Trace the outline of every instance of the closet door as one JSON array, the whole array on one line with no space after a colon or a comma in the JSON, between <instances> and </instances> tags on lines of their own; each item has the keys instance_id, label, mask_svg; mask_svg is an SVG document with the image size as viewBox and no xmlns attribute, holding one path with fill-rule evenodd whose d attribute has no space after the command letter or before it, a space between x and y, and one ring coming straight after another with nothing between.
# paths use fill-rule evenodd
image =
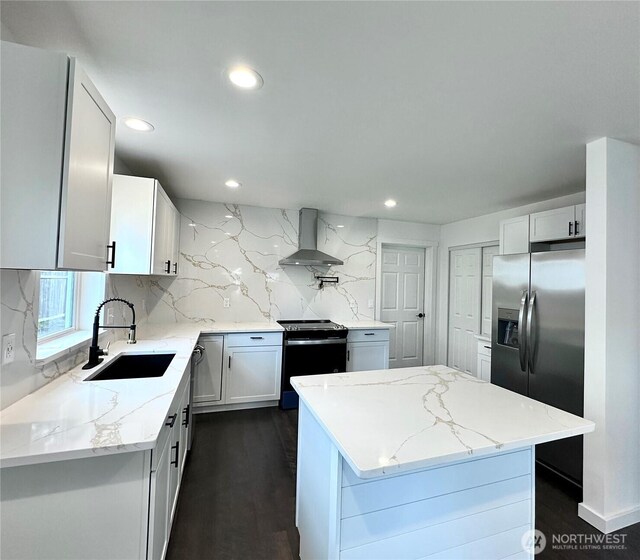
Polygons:
<instances>
[{"instance_id":1,"label":"closet door","mask_svg":"<svg viewBox=\"0 0 640 560\"><path fill-rule=\"evenodd\" d=\"M448 366L476 376L477 358L477 341L474 336L479 334L481 326L481 290L482 248L476 248L450 250L449 310L449 333Z\"/></svg>"}]
</instances>

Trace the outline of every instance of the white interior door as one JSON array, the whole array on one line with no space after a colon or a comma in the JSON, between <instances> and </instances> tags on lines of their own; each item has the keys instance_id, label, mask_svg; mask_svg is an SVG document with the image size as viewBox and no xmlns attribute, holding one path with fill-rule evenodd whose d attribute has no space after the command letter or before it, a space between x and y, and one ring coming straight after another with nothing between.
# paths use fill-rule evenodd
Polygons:
<instances>
[{"instance_id":1,"label":"white interior door","mask_svg":"<svg viewBox=\"0 0 640 560\"><path fill-rule=\"evenodd\" d=\"M477 340L473 337L480 332L481 324L481 269L482 251L480 247L469 249L459 249L450 251L449 313L449 340L448 365L459 370L475 375L477 351Z\"/></svg>"},{"instance_id":2,"label":"white interior door","mask_svg":"<svg viewBox=\"0 0 640 560\"><path fill-rule=\"evenodd\" d=\"M389 368L423 366L424 316L424 287L425 249L394 246L382 246L381 288L381 321L395 325L390 329Z\"/></svg>"}]
</instances>

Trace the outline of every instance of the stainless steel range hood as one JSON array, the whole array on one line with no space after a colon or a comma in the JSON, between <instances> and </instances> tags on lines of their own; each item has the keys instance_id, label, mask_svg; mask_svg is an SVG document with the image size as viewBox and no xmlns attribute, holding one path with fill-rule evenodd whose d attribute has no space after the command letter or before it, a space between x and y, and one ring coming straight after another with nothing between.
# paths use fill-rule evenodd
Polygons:
<instances>
[{"instance_id":1,"label":"stainless steel range hood","mask_svg":"<svg viewBox=\"0 0 640 560\"><path fill-rule=\"evenodd\" d=\"M343 261L318 250L317 249L317 231L318 209L302 208L299 214L299 246L298 251L286 258L279 261L279 265L318 266L344 265Z\"/></svg>"}]
</instances>

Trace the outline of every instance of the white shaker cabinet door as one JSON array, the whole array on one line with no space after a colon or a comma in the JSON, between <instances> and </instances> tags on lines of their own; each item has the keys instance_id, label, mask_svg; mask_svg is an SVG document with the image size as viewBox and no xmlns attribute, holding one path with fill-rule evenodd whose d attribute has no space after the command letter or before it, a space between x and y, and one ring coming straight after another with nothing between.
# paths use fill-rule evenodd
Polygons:
<instances>
[{"instance_id":1,"label":"white shaker cabinet door","mask_svg":"<svg viewBox=\"0 0 640 560\"><path fill-rule=\"evenodd\" d=\"M536 213L530 215L530 240L532 243L546 241L566 239L574 237L575 206L564 207Z\"/></svg>"},{"instance_id":2,"label":"white shaker cabinet door","mask_svg":"<svg viewBox=\"0 0 640 560\"><path fill-rule=\"evenodd\" d=\"M173 222L172 211L173 207L170 200L158 183L156 193L155 216L153 241L152 274L159 275L170 275L172 271L172 265L171 258L173 238Z\"/></svg>"},{"instance_id":3,"label":"white shaker cabinet door","mask_svg":"<svg viewBox=\"0 0 640 560\"><path fill-rule=\"evenodd\" d=\"M65 149L62 186L58 256L57 267L65 269L102 271L106 269L110 218L115 136L115 117L98 91L83 70L71 58L70 63Z\"/></svg>"},{"instance_id":4,"label":"white shaker cabinet door","mask_svg":"<svg viewBox=\"0 0 640 560\"><path fill-rule=\"evenodd\" d=\"M280 389L282 354L282 346L265 346L263 347L240 347L230 348L225 352L224 375L226 387L225 403L230 404L277 400L280 396Z\"/></svg>"},{"instance_id":5,"label":"white shaker cabinet door","mask_svg":"<svg viewBox=\"0 0 640 560\"><path fill-rule=\"evenodd\" d=\"M389 341L381 341L379 342L356 342L347 344L347 372L388 369L389 365Z\"/></svg>"},{"instance_id":6,"label":"white shaker cabinet door","mask_svg":"<svg viewBox=\"0 0 640 560\"><path fill-rule=\"evenodd\" d=\"M151 483L149 533L148 560L163 560L166 554L169 537L169 504L170 484L171 438L165 440L163 449L159 451L160 455L158 460L156 469L151 476Z\"/></svg>"},{"instance_id":7,"label":"white shaker cabinet door","mask_svg":"<svg viewBox=\"0 0 640 560\"><path fill-rule=\"evenodd\" d=\"M203 355L196 367L194 382L194 393L193 397L194 403L206 403L213 404L221 402L222 396L223 343L224 339L224 335L207 335L200 338L199 343L204 349Z\"/></svg>"},{"instance_id":8,"label":"white shaker cabinet door","mask_svg":"<svg viewBox=\"0 0 640 560\"><path fill-rule=\"evenodd\" d=\"M510 254L526 253L529 252L529 215L521 216L501 221L499 227L499 254L503 255Z\"/></svg>"}]
</instances>

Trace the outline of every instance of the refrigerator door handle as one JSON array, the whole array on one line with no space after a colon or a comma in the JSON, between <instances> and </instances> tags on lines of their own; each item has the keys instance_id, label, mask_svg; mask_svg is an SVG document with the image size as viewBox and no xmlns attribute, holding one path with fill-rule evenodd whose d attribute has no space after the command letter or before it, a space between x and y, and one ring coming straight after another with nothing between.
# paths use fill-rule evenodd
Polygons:
<instances>
[{"instance_id":1,"label":"refrigerator door handle","mask_svg":"<svg viewBox=\"0 0 640 560\"><path fill-rule=\"evenodd\" d=\"M535 310L536 296L537 292L533 290L529 303L527 314L527 329L526 327L528 346L528 365L530 374L534 374L534 359L536 344L534 341L533 324L533 317Z\"/></svg>"},{"instance_id":2,"label":"refrigerator door handle","mask_svg":"<svg viewBox=\"0 0 640 560\"><path fill-rule=\"evenodd\" d=\"M523 290L520 305L518 321L519 329L520 333L519 352L520 367L523 372L526 372L526 357L527 341L525 325L525 308L527 304L528 293L527 290Z\"/></svg>"}]
</instances>

